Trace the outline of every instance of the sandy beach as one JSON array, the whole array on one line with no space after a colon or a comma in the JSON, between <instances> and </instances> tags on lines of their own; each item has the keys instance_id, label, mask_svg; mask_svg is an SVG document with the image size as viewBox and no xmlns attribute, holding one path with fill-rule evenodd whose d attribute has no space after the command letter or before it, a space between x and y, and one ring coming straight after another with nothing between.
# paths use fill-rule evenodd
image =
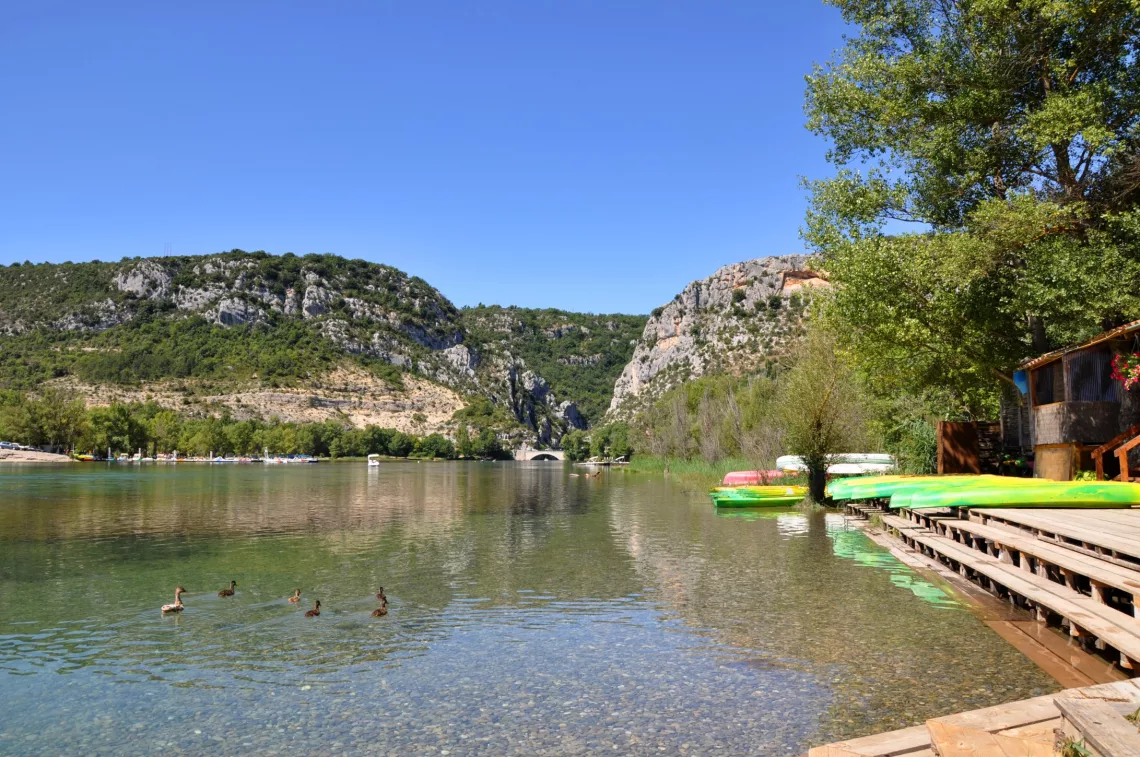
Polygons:
<instances>
[{"instance_id":1,"label":"sandy beach","mask_svg":"<svg viewBox=\"0 0 1140 757\"><path fill-rule=\"evenodd\" d=\"M0 449L0 462L72 462L71 458L66 455L36 451L31 451Z\"/></svg>"}]
</instances>

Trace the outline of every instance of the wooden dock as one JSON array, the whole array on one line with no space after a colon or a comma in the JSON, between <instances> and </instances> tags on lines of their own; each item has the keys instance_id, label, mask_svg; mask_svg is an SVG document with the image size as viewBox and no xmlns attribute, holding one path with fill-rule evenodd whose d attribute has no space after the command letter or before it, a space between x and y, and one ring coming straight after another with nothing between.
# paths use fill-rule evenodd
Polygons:
<instances>
[{"instance_id":1,"label":"wooden dock","mask_svg":"<svg viewBox=\"0 0 1140 757\"><path fill-rule=\"evenodd\" d=\"M807 757L1021 757L1051 757L1057 753L1058 742L1079 743L1093 757L1137 757L1140 753L1140 731L1124 717L1140 708L1140 680L1129 680L1082 688L1068 689L1054 694L973 711L936 718L914 727L812 748Z\"/></svg>"},{"instance_id":2,"label":"wooden dock","mask_svg":"<svg viewBox=\"0 0 1140 757\"><path fill-rule=\"evenodd\" d=\"M908 548L954 571L992 593L1034 613L1039 621L1061 627L1065 633L1099 654L1113 657L1120 667L1134 675L1140 658L1140 572L1140 510L980 509L936 510L901 510L893 515L864 503L849 512L860 517L875 518Z\"/></svg>"},{"instance_id":3,"label":"wooden dock","mask_svg":"<svg viewBox=\"0 0 1140 757\"><path fill-rule=\"evenodd\" d=\"M969 581L1002 600L1034 614L1039 635L1055 638L1051 645L1070 643L1118 666L1113 674L1140 675L1140 510L1028 509L1017 508L888 510L881 501L849 503L847 514L875 522L896 538L903 555ZM1121 716L1140 710L1140 682L1140 678L1066 690L1058 694L928 721L925 725L812 749L810 757L925 755L1055 755L1054 737L1080 739L1088 755L1140 757L1140 737L1135 726Z\"/></svg>"}]
</instances>

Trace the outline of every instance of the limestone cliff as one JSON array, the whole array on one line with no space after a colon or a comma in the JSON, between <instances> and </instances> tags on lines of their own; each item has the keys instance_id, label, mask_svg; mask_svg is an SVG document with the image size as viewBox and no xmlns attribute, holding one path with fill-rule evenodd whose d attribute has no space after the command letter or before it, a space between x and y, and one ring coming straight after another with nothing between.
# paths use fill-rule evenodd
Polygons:
<instances>
[{"instance_id":1,"label":"limestone cliff","mask_svg":"<svg viewBox=\"0 0 1140 757\"><path fill-rule=\"evenodd\" d=\"M828 282L808 269L808 258L803 254L755 259L722 267L708 278L690 283L668 303L655 310L647 322L632 357L616 381L607 419L620 420L681 382L715 372L743 372L761 370L773 364L803 332L805 305L813 288L829 287Z\"/></svg>"},{"instance_id":2,"label":"limestone cliff","mask_svg":"<svg viewBox=\"0 0 1140 757\"><path fill-rule=\"evenodd\" d=\"M174 392L192 413L224 407L241 416L254 412L300 420L322 414L358 424L384 418L400 429L420 417L429 419L425 431L449 431L447 407L457 408L476 398L489 398L532 434L531 441L555 444L566 430L587 425L575 402L579 396L596 405L598 398L571 374L594 376L602 352L614 370L606 379L605 402L616 371L632 351L631 339L645 319L620 315L622 331L606 338L620 343L622 350L586 352L574 329L596 316L496 307L506 328L498 332L482 321L492 308L461 311L426 282L391 267L329 255L282 256L236 251L214 255L137 259L109 262L0 266L0 388L31 389L46 381L63 382L93 397L165 397ZM343 383L329 377L351 374L358 389L383 400L328 389ZM439 385L434 393L424 382ZM381 385L367 381L369 372Z\"/></svg>"}]
</instances>

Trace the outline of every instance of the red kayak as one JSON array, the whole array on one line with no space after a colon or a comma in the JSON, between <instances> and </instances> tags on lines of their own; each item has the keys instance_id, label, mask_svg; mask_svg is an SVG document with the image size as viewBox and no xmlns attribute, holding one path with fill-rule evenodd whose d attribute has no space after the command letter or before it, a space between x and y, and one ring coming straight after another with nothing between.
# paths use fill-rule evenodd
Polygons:
<instances>
[{"instance_id":1,"label":"red kayak","mask_svg":"<svg viewBox=\"0 0 1140 757\"><path fill-rule=\"evenodd\" d=\"M739 486L766 485L770 482L781 478L785 476L785 472L779 470L755 471L737 471L726 474L722 482L722 486Z\"/></svg>"}]
</instances>

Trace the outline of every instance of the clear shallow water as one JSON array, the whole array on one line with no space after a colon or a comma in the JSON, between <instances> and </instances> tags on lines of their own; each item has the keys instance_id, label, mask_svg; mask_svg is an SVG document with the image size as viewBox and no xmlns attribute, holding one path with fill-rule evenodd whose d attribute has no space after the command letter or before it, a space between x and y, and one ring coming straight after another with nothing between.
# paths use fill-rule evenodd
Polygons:
<instances>
[{"instance_id":1,"label":"clear shallow water","mask_svg":"<svg viewBox=\"0 0 1140 757\"><path fill-rule=\"evenodd\" d=\"M580 478L558 464L392 463L371 471L362 464L299 466L0 467L0 754L306 754L799 754L817 743L918 723L926 717L1054 691L1057 685L957 603L834 516L758 511L714 512L702 491L674 480L609 471L599 480ZM158 611L179 583L187 588L185 613L164 619ZM392 602L387 618L370 618L381 584ZM221 600L215 592L233 578L238 596ZM320 619L302 617L312 599L323 601ZM284 600L297 586L306 600L298 609Z\"/></svg>"}]
</instances>

